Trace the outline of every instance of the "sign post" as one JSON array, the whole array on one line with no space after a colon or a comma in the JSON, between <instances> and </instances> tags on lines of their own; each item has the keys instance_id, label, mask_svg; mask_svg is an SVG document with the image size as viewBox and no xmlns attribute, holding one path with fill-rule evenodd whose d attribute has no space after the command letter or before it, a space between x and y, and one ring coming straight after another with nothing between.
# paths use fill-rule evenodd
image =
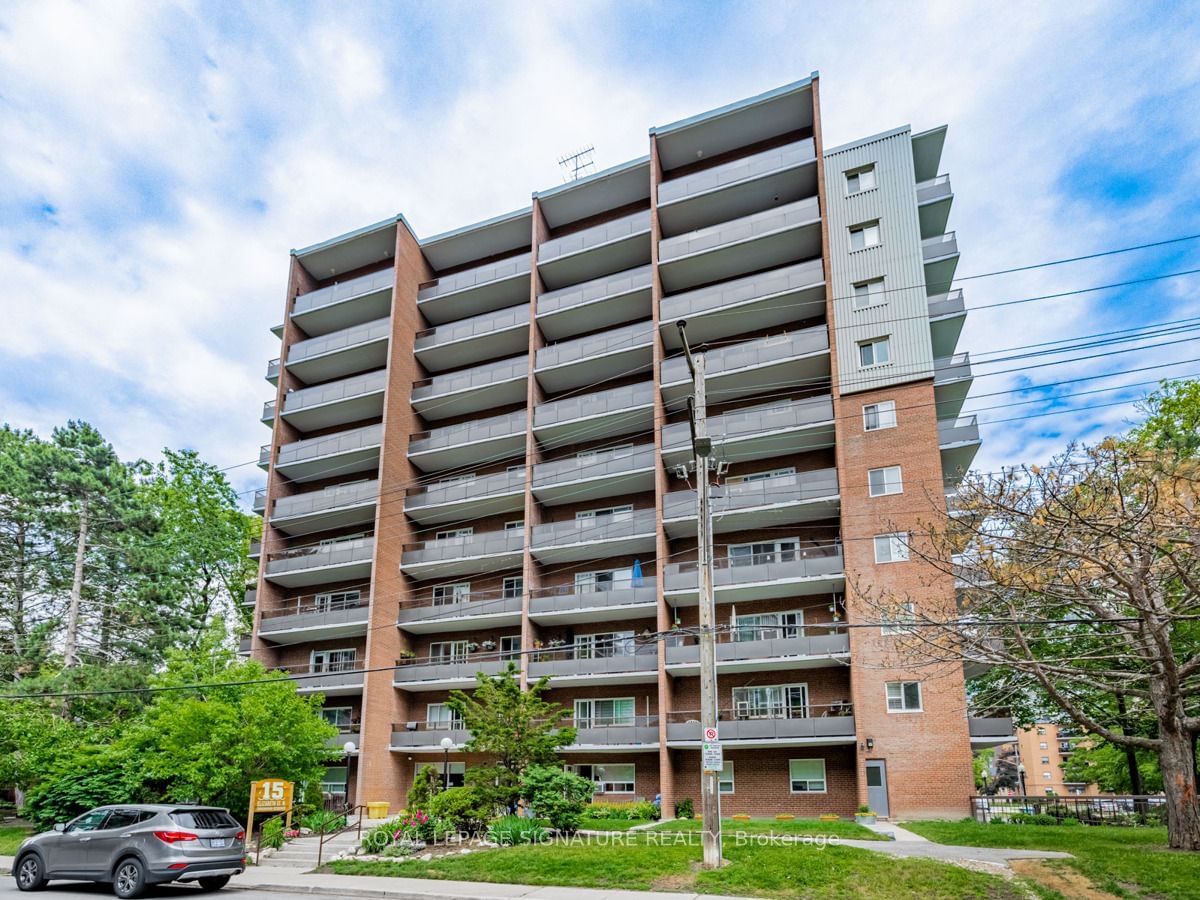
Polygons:
<instances>
[{"instance_id":1,"label":"sign post","mask_svg":"<svg viewBox=\"0 0 1200 900\"><path fill-rule=\"evenodd\" d=\"M253 824L256 813L271 813L286 812L285 829L290 829L294 787L293 783L279 779L264 779L252 782L247 829L248 838L253 835Z\"/></svg>"}]
</instances>

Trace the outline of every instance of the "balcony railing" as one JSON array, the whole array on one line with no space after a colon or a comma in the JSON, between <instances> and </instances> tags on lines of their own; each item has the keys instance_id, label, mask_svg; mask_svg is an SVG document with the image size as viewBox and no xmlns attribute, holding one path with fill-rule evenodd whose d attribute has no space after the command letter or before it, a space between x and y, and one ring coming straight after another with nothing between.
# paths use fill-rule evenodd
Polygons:
<instances>
[{"instance_id":1,"label":"balcony railing","mask_svg":"<svg viewBox=\"0 0 1200 900\"><path fill-rule=\"evenodd\" d=\"M827 738L853 739L856 733L852 704L846 703L824 706L810 705L801 709L784 709L752 711L744 709L724 709L718 711L718 737L723 742L761 740L817 740ZM697 711L674 711L668 716L667 737L670 742L701 742L701 712Z\"/></svg>"},{"instance_id":2,"label":"balcony railing","mask_svg":"<svg viewBox=\"0 0 1200 900\"><path fill-rule=\"evenodd\" d=\"M575 719L573 723L576 730L576 738L571 746L632 746L657 744L659 739L658 727L659 721L658 716L647 716L643 715L613 720L611 717L593 717L589 719Z\"/></svg>"},{"instance_id":3,"label":"balcony railing","mask_svg":"<svg viewBox=\"0 0 1200 900\"><path fill-rule=\"evenodd\" d=\"M822 546L802 546L798 550L769 552L734 558L723 557L714 560L714 588L720 588L743 584L771 583L810 578L825 578L842 574L844 570L841 544ZM664 587L667 592L693 590L698 584L698 562L690 561L666 566L664 572Z\"/></svg>"},{"instance_id":4,"label":"balcony railing","mask_svg":"<svg viewBox=\"0 0 1200 900\"><path fill-rule=\"evenodd\" d=\"M664 205L677 200L709 192L713 190L809 162L815 159L814 141L810 138L748 156L689 175L668 180L659 186L658 203Z\"/></svg>"},{"instance_id":5,"label":"balcony railing","mask_svg":"<svg viewBox=\"0 0 1200 900\"><path fill-rule=\"evenodd\" d=\"M264 488L255 490L252 503L252 510L260 514L265 511L267 496L267 490Z\"/></svg>"},{"instance_id":6,"label":"balcony railing","mask_svg":"<svg viewBox=\"0 0 1200 900\"><path fill-rule=\"evenodd\" d=\"M944 234L922 240L922 254L925 263L955 255L959 252L955 232L951 231Z\"/></svg>"},{"instance_id":7,"label":"balcony railing","mask_svg":"<svg viewBox=\"0 0 1200 900\"><path fill-rule=\"evenodd\" d=\"M705 352L706 375L710 378L731 371L764 365L829 350L828 331L823 325L782 335L770 336ZM681 355L663 361L661 381L665 385L690 380L686 358Z\"/></svg>"},{"instance_id":8,"label":"balcony railing","mask_svg":"<svg viewBox=\"0 0 1200 900\"><path fill-rule=\"evenodd\" d=\"M656 578L643 576L638 585L619 585L606 588L595 586L590 587L570 584L530 590L530 616L575 612L581 610L642 605L653 606L656 602Z\"/></svg>"},{"instance_id":9,"label":"balcony railing","mask_svg":"<svg viewBox=\"0 0 1200 900\"><path fill-rule=\"evenodd\" d=\"M292 314L297 315L325 306L346 301L360 296L394 288L395 274L391 268L382 271L366 275L300 295L294 300Z\"/></svg>"},{"instance_id":10,"label":"balcony railing","mask_svg":"<svg viewBox=\"0 0 1200 900\"><path fill-rule=\"evenodd\" d=\"M546 427L578 419L624 411L653 404L654 398L654 385L648 381L594 393L569 397L536 406L534 413L534 427Z\"/></svg>"},{"instance_id":11,"label":"balcony railing","mask_svg":"<svg viewBox=\"0 0 1200 900\"><path fill-rule=\"evenodd\" d=\"M765 235L817 221L819 217L819 199L815 196L663 240L659 244L659 261L663 263L720 247L751 240Z\"/></svg>"},{"instance_id":12,"label":"balcony railing","mask_svg":"<svg viewBox=\"0 0 1200 900\"><path fill-rule=\"evenodd\" d=\"M412 510L445 504L462 502L524 491L525 472L523 467L520 469L497 473L468 480L462 480L440 485L436 484L409 490L406 494L405 505L406 510Z\"/></svg>"},{"instance_id":13,"label":"balcony railing","mask_svg":"<svg viewBox=\"0 0 1200 900\"><path fill-rule=\"evenodd\" d=\"M777 626L734 627L732 631L719 633L717 637L716 658L718 664L803 657L831 657L843 656L849 653L849 637L844 628L832 623L827 625L821 623L796 628ZM696 637L668 636L666 647L666 662L668 666L687 666L699 664L699 643Z\"/></svg>"},{"instance_id":14,"label":"balcony railing","mask_svg":"<svg viewBox=\"0 0 1200 900\"><path fill-rule=\"evenodd\" d=\"M276 413L277 401L273 399L264 403L261 416L262 421L267 422L271 422L275 419Z\"/></svg>"},{"instance_id":15,"label":"balcony railing","mask_svg":"<svg viewBox=\"0 0 1200 900\"><path fill-rule=\"evenodd\" d=\"M628 216L598 225L540 244L538 250L538 265L552 260L588 250L644 232L648 232L650 228L650 211L644 210Z\"/></svg>"},{"instance_id":16,"label":"balcony railing","mask_svg":"<svg viewBox=\"0 0 1200 900\"><path fill-rule=\"evenodd\" d=\"M654 327L651 321L636 323L596 334L545 346L536 352L536 370L541 370L628 350L640 346L649 346L653 339Z\"/></svg>"},{"instance_id":17,"label":"balcony railing","mask_svg":"<svg viewBox=\"0 0 1200 900\"><path fill-rule=\"evenodd\" d=\"M427 301L454 293L475 288L505 279L529 274L531 267L531 254L527 253L517 256L469 269L439 278L436 283L422 288L418 291L418 303Z\"/></svg>"},{"instance_id":18,"label":"balcony railing","mask_svg":"<svg viewBox=\"0 0 1200 900\"><path fill-rule=\"evenodd\" d=\"M288 600L276 608L262 611L259 632L263 635L289 630L318 628L324 626L353 625L361 624L365 629L369 616L369 598L365 597L359 601L321 602L319 598L309 595Z\"/></svg>"},{"instance_id":19,"label":"balcony railing","mask_svg":"<svg viewBox=\"0 0 1200 900\"><path fill-rule=\"evenodd\" d=\"M252 586L246 588L243 598L242 603L247 606L253 606L256 604L257 596L257 588Z\"/></svg>"},{"instance_id":20,"label":"balcony railing","mask_svg":"<svg viewBox=\"0 0 1200 900\"><path fill-rule=\"evenodd\" d=\"M372 561L374 550L374 537L366 537L320 545L314 545L269 552L266 571L268 575L281 575L286 573L333 566L368 562Z\"/></svg>"},{"instance_id":21,"label":"balcony railing","mask_svg":"<svg viewBox=\"0 0 1200 900\"><path fill-rule=\"evenodd\" d=\"M711 507L713 514L718 516L740 510L802 502L837 496L839 491L836 467L754 481L714 486L711 490ZM696 491L685 490L668 493L664 498L663 519L694 518L696 514Z\"/></svg>"},{"instance_id":22,"label":"balcony railing","mask_svg":"<svg viewBox=\"0 0 1200 900\"><path fill-rule=\"evenodd\" d=\"M524 529L506 529L418 543L404 546L402 556L402 566L441 562L459 559L521 552L524 546Z\"/></svg>"},{"instance_id":23,"label":"balcony railing","mask_svg":"<svg viewBox=\"0 0 1200 900\"><path fill-rule=\"evenodd\" d=\"M261 617L264 621L275 618L328 613L342 610L365 609L370 605L369 584L362 584L355 587L340 589L342 591L360 590L360 599L354 600L341 598L335 599L326 594L308 594L292 597L279 602L275 607L262 610Z\"/></svg>"},{"instance_id":24,"label":"balcony railing","mask_svg":"<svg viewBox=\"0 0 1200 900\"><path fill-rule=\"evenodd\" d=\"M404 723L393 723L390 746L398 748L423 747L440 747L442 739L449 738L457 748L461 748L470 738L470 733L457 722L436 722L412 721Z\"/></svg>"},{"instance_id":25,"label":"balcony railing","mask_svg":"<svg viewBox=\"0 0 1200 900\"><path fill-rule=\"evenodd\" d=\"M537 549L572 544L591 543L653 533L655 529L655 511L650 508L629 513L536 525L533 529L532 547Z\"/></svg>"},{"instance_id":26,"label":"balcony railing","mask_svg":"<svg viewBox=\"0 0 1200 900\"><path fill-rule=\"evenodd\" d=\"M788 402L744 408L713 417L709 421L709 433L715 444L733 439L760 435L769 432L833 421L832 400L827 395ZM663 427L663 444L664 450L690 445L690 426L686 422L667 425Z\"/></svg>"},{"instance_id":27,"label":"balcony railing","mask_svg":"<svg viewBox=\"0 0 1200 900\"><path fill-rule=\"evenodd\" d=\"M649 290L652 282L652 268L647 265L605 276L540 295L537 302L537 314L541 316L569 308L637 291Z\"/></svg>"},{"instance_id":28,"label":"balcony railing","mask_svg":"<svg viewBox=\"0 0 1200 900\"><path fill-rule=\"evenodd\" d=\"M948 445L979 442L980 436L976 415L972 415L955 420L943 420L938 422L938 429L939 445L944 447Z\"/></svg>"},{"instance_id":29,"label":"balcony railing","mask_svg":"<svg viewBox=\"0 0 1200 900\"><path fill-rule=\"evenodd\" d=\"M968 720L970 738L1006 737L1016 735L1012 717L977 718L972 716Z\"/></svg>"},{"instance_id":30,"label":"balcony railing","mask_svg":"<svg viewBox=\"0 0 1200 900\"><path fill-rule=\"evenodd\" d=\"M266 380L275 383L279 377L281 361L278 357L269 361L267 365Z\"/></svg>"},{"instance_id":31,"label":"balcony railing","mask_svg":"<svg viewBox=\"0 0 1200 900\"><path fill-rule=\"evenodd\" d=\"M324 691L339 688L353 688L362 686L365 675L363 671L364 660L356 658L351 660L332 662L314 666L308 664L278 667L277 670L283 672L296 680L298 690L304 692Z\"/></svg>"},{"instance_id":32,"label":"balcony railing","mask_svg":"<svg viewBox=\"0 0 1200 900\"><path fill-rule=\"evenodd\" d=\"M934 384L972 378L972 372L969 353L965 352L948 357L939 358L934 360Z\"/></svg>"},{"instance_id":33,"label":"balcony railing","mask_svg":"<svg viewBox=\"0 0 1200 900\"><path fill-rule=\"evenodd\" d=\"M359 397L385 390L387 383L387 374L386 369L355 376L327 384L301 389L285 394L284 398L283 415L287 415L325 404Z\"/></svg>"},{"instance_id":34,"label":"balcony railing","mask_svg":"<svg viewBox=\"0 0 1200 900\"><path fill-rule=\"evenodd\" d=\"M655 451L652 444L643 446L605 452L584 456L574 456L535 465L533 471L533 488L538 488L554 484L608 477L651 468L655 465Z\"/></svg>"},{"instance_id":35,"label":"balcony railing","mask_svg":"<svg viewBox=\"0 0 1200 900\"><path fill-rule=\"evenodd\" d=\"M539 678L543 676L560 677L619 674L657 673L657 646L651 643L637 645L633 652L621 653L615 652L611 655L597 655L597 648L592 647L584 649L571 646L543 650L531 656L529 667L529 678Z\"/></svg>"},{"instance_id":36,"label":"balcony railing","mask_svg":"<svg viewBox=\"0 0 1200 900\"><path fill-rule=\"evenodd\" d=\"M287 366L293 366L308 360L334 352L369 343L389 339L391 332L391 321L389 317L353 326L325 335L294 343L287 350Z\"/></svg>"},{"instance_id":37,"label":"balcony railing","mask_svg":"<svg viewBox=\"0 0 1200 900\"><path fill-rule=\"evenodd\" d=\"M819 285L825 280L822 259L814 259L706 287L675 294L662 299L660 321L669 322L689 318L746 303Z\"/></svg>"},{"instance_id":38,"label":"balcony railing","mask_svg":"<svg viewBox=\"0 0 1200 900\"><path fill-rule=\"evenodd\" d=\"M490 418L473 420L414 434L410 440L409 453L414 454L523 434L526 428L526 411L519 410Z\"/></svg>"},{"instance_id":39,"label":"balcony railing","mask_svg":"<svg viewBox=\"0 0 1200 900\"><path fill-rule=\"evenodd\" d=\"M937 201L952 196L952 192L949 174L943 174L917 184L916 190L918 205Z\"/></svg>"},{"instance_id":40,"label":"balcony railing","mask_svg":"<svg viewBox=\"0 0 1200 900\"><path fill-rule=\"evenodd\" d=\"M961 315L965 313L965 305L962 289L955 289L946 293L939 294L928 298L929 318L935 319L947 316Z\"/></svg>"},{"instance_id":41,"label":"balcony railing","mask_svg":"<svg viewBox=\"0 0 1200 900\"><path fill-rule=\"evenodd\" d=\"M412 391L412 400L417 401L478 388L483 388L526 376L528 372L528 363L527 356L523 356L493 362L459 371L438 375L430 379L415 382Z\"/></svg>"},{"instance_id":42,"label":"balcony railing","mask_svg":"<svg viewBox=\"0 0 1200 900\"><path fill-rule=\"evenodd\" d=\"M495 590L491 591L472 591L449 597L435 597L430 590L402 605L398 614L397 625L411 625L419 623L478 616L501 616L521 613L522 607L522 594L510 591Z\"/></svg>"},{"instance_id":43,"label":"balcony railing","mask_svg":"<svg viewBox=\"0 0 1200 900\"><path fill-rule=\"evenodd\" d=\"M382 443L382 424L375 424L324 436L305 439L282 445L279 450L276 466L291 465L335 455L378 446ZM263 447L269 457L270 445Z\"/></svg>"},{"instance_id":44,"label":"balcony railing","mask_svg":"<svg viewBox=\"0 0 1200 900\"><path fill-rule=\"evenodd\" d=\"M420 351L484 336L512 328L528 326L530 305L526 303L516 306L508 307L452 322L419 332L416 336L415 350Z\"/></svg>"},{"instance_id":45,"label":"balcony railing","mask_svg":"<svg viewBox=\"0 0 1200 900\"><path fill-rule=\"evenodd\" d=\"M503 671L511 660L520 664L520 658L512 659L497 652L475 652L466 658L426 657L398 660L394 673L394 682L399 685L425 682L458 681L474 681L476 673L494 676Z\"/></svg>"},{"instance_id":46,"label":"balcony railing","mask_svg":"<svg viewBox=\"0 0 1200 900\"><path fill-rule=\"evenodd\" d=\"M270 518L276 520L319 513L350 506L362 505L375 502L379 493L379 480L373 479L349 484L332 486L316 491L308 492L280 498L276 500Z\"/></svg>"}]
</instances>

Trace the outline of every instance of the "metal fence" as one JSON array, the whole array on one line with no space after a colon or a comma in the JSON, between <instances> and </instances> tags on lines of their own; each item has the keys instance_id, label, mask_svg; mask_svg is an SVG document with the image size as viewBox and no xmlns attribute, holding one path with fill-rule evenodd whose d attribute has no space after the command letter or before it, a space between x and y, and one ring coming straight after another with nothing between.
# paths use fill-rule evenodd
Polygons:
<instances>
[{"instance_id":1,"label":"metal fence","mask_svg":"<svg viewBox=\"0 0 1200 900\"><path fill-rule=\"evenodd\" d=\"M1060 824L1070 821L1088 825L1149 826L1166 824L1165 797L1149 795L1093 796L1059 796L1016 795L1012 796L971 796L972 814L976 821L1021 824Z\"/></svg>"}]
</instances>

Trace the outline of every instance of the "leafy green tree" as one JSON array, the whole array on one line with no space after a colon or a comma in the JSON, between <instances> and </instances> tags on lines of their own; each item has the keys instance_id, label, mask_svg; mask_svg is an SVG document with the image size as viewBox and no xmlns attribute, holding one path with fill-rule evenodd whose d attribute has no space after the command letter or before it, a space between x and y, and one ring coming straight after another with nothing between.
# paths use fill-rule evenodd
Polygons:
<instances>
[{"instance_id":1,"label":"leafy green tree","mask_svg":"<svg viewBox=\"0 0 1200 900\"><path fill-rule=\"evenodd\" d=\"M1159 389L1148 396L1141 404L1146 419L1129 433L1132 440L1143 446L1160 450L1169 450L1181 456L1194 457L1200 450L1200 380L1163 381Z\"/></svg>"},{"instance_id":2,"label":"leafy green tree","mask_svg":"<svg viewBox=\"0 0 1200 900\"><path fill-rule=\"evenodd\" d=\"M414 782L407 795L407 804L409 809L427 811L431 800L444 787L442 777L433 765L426 765L421 767L414 778Z\"/></svg>"},{"instance_id":3,"label":"leafy green tree","mask_svg":"<svg viewBox=\"0 0 1200 900\"><path fill-rule=\"evenodd\" d=\"M1127 749L1102 741L1097 741L1090 746L1083 743L1077 745L1064 764L1064 780L1071 782L1096 783L1102 791L1121 794L1160 793L1163 789L1163 779L1155 754L1143 749L1134 750L1140 783L1135 791L1128 763Z\"/></svg>"},{"instance_id":4,"label":"leafy green tree","mask_svg":"<svg viewBox=\"0 0 1200 900\"><path fill-rule=\"evenodd\" d=\"M139 778L139 769L127 765L121 754L111 746L88 745L76 748L73 752L58 759L55 768L45 774L34 788L28 792L22 814L40 828L48 828L59 822L64 822L99 805L137 802L144 794Z\"/></svg>"}]
</instances>

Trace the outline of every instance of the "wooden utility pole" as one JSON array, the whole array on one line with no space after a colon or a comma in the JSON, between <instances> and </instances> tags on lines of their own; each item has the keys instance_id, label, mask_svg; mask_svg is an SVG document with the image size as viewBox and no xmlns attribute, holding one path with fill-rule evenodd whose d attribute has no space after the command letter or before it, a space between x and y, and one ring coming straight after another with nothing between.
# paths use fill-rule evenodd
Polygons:
<instances>
[{"instance_id":1,"label":"wooden utility pole","mask_svg":"<svg viewBox=\"0 0 1200 900\"><path fill-rule=\"evenodd\" d=\"M712 451L712 439L708 436L705 382L705 360L703 355L693 357L687 339L684 320L677 324L693 381L694 391L689 407L697 483L698 575L701 730L701 780L703 867L709 869L719 868L722 861L721 825L719 795L719 781L722 761L718 731L718 704L715 643L716 616L713 583L713 545L708 467Z\"/></svg>"}]
</instances>

